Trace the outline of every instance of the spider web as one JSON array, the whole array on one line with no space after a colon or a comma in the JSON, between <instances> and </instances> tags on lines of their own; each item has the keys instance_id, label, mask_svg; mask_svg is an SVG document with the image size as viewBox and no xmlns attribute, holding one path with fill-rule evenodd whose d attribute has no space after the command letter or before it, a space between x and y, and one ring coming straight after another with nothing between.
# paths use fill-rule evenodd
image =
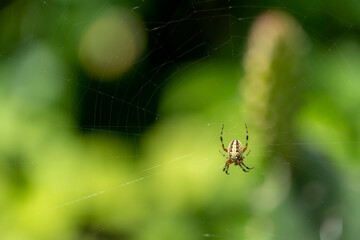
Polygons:
<instances>
[{"instance_id":1,"label":"spider web","mask_svg":"<svg viewBox=\"0 0 360 240\"><path fill-rule=\"evenodd\" d=\"M199 238L291 239L338 239L359 234L356 226L349 223L348 232L344 234L344 221L355 222L360 216L355 200L360 193L352 182L358 173L357 166L352 168L359 143L355 116L348 115L357 105L356 91L359 87L356 64L358 60L357 16L349 6L319 1L307 6L300 2L200 1L102 1L55 1L29 1L22 8L20 2L14 1L3 7L0 19L9 23L2 27L0 62L0 100L3 106L0 120L3 182L4 196L1 200L8 208L1 220L4 236L31 239L48 238L55 235L64 239L154 239L176 237L180 239ZM289 84L293 96L301 95L303 100L295 123L297 130L293 130L285 115L277 121L279 125L288 126L274 133L275 126L265 125L273 142L262 141L255 125L251 123L252 106L239 107L247 100L239 88L245 87L243 64L252 27L259 17L269 11L283 12L292 17L303 30L311 46L307 51L312 62L305 65L306 76L313 76ZM93 39L92 30L97 23L104 29L113 22L132 32L139 53L128 52L132 45L123 39L117 39L119 44L99 41L101 53L121 51L105 63L87 62L94 45L85 38ZM245 163L256 168L246 175L238 167L230 166L230 177L221 172L225 160L217 151L222 148L219 139L221 125L225 123L223 138L225 145L233 139L245 142L245 121L249 127L249 147L252 151ZM342 82L321 79L333 73ZM278 97L280 105L287 103L289 94ZM354 212L343 208L343 204L354 207ZM133 60L120 57L134 55ZM286 138L295 132L297 138ZM340 70L328 69L340 65ZM112 18L114 12L121 18Z\"/></svg>"}]
</instances>

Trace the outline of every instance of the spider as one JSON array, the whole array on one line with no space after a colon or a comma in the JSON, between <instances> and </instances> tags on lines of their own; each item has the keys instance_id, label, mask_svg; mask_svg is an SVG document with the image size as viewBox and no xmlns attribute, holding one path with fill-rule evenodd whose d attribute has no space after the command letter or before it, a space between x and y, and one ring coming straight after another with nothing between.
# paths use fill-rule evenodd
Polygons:
<instances>
[{"instance_id":1,"label":"spider","mask_svg":"<svg viewBox=\"0 0 360 240\"><path fill-rule=\"evenodd\" d=\"M226 174L230 174L228 172L230 164L234 163L235 165L239 165L242 169L245 172L249 172L249 170L253 169L246 166L243 161L249 154L251 151L250 149L247 154L243 157L244 152L247 150L248 144L248 132L246 123L245 122L246 132L246 145L244 149L240 141L236 139L231 141L227 150L224 146L224 145L222 137L224 125L223 123L220 138L222 145L223 150L228 153L228 157L220 151L222 150L218 150L224 157L228 159L225 164L223 170Z\"/></svg>"}]
</instances>

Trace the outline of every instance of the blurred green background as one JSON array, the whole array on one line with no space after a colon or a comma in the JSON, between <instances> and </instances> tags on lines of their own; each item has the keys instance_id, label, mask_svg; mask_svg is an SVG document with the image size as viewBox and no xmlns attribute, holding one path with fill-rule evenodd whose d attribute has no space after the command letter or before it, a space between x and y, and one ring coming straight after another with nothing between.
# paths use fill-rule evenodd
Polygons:
<instances>
[{"instance_id":1,"label":"blurred green background","mask_svg":"<svg viewBox=\"0 0 360 240\"><path fill-rule=\"evenodd\" d=\"M178 0L174 1L40 0L14 1L1 1L0 9L0 239L24 239L207 239L318 239L325 240L360 238L360 207L357 202L360 196L360 140L360 3L353 1L218 1ZM226 160L219 152L221 125L225 124L223 137L226 146L232 139L239 139L244 145L246 137L245 122L248 127L250 153L244 164L255 169L246 174L237 166L231 165L228 176L222 170Z\"/></svg>"}]
</instances>

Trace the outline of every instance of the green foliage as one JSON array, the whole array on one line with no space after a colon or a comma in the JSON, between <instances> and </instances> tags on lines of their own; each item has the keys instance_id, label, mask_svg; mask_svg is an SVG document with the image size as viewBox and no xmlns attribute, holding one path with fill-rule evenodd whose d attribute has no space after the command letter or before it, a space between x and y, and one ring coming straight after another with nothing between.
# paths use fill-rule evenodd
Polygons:
<instances>
[{"instance_id":1,"label":"green foliage","mask_svg":"<svg viewBox=\"0 0 360 240\"><path fill-rule=\"evenodd\" d=\"M106 97L119 102L125 101L116 94L124 82L120 79L113 94L103 94L99 89L103 82L92 85L96 79L84 79L78 56L78 46L82 33L98 17L97 13L112 7L112 2L29 1L25 4L16 1L0 10L0 22L8 23L1 26L0 69L0 221L1 239L192 239L210 238L233 239L319 239L356 239L360 234L357 224L360 220L360 209L356 201L360 196L357 184L359 175L360 97L360 48L356 34L330 39L337 44L328 48L328 39L317 40L305 30L313 25L292 11L268 11L251 20L251 30L245 38L242 63L233 55L225 60L210 54L200 61L187 60L176 64L177 68L165 67L169 72L155 92L160 91L157 120L146 128L135 141L129 133L112 131L110 126L96 126L94 117L94 126L80 127L78 117L84 109L98 107L85 105L79 88L96 93L98 104ZM243 173L239 166L231 165L229 177L222 170L226 159L219 154L221 125L225 124L223 137L226 145L235 138L245 144L245 122L248 126L250 155L245 159L246 165L255 168L249 173ZM350 11L349 22L358 23L352 7L338 10L341 17L347 19L346 12ZM138 87L140 93L158 77L153 69L150 80ZM207 49L217 52L204 32L200 34ZM128 118L119 109L111 108L112 118ZM151 112L139 107L137 116ZM173 22L168 20L162 28L170 26L174 29ZM235 35L229 33L230 43L235 43ZM133 66L136 77L142 69ZM202 15L195 20L208 20L208 16ZM354 29L346 24L341 26L347 31ZM129 123L126 128L141 127ZM127 101L128 105L136 105L136 101ZM178 54L179 59L188 52ZM136 12L135 6L128 14ZM315 29L319 22L313 20ZM158 50L157 46L147 50ZM203 31L207 28L198 24Z\"/></svg>"}]
</instances>

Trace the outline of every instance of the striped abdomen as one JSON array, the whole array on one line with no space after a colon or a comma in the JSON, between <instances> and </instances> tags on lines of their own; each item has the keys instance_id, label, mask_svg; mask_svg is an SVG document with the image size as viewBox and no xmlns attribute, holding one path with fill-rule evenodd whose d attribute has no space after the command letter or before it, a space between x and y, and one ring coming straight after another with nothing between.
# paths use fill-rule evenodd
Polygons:
<instances>
[{"instance_id":1,"label":"striped abdomen","mask_svg":"<svg viewBox=\"0 0 360 240\"><path fill-rule=\"evenodd\" d=\"M237 159L241 157L243 150L243 148L241 142L239 140L235 139L236 140L232 140L229 145L228 150L229 157L233 159Z\"/></svg>"}]
</instances>

